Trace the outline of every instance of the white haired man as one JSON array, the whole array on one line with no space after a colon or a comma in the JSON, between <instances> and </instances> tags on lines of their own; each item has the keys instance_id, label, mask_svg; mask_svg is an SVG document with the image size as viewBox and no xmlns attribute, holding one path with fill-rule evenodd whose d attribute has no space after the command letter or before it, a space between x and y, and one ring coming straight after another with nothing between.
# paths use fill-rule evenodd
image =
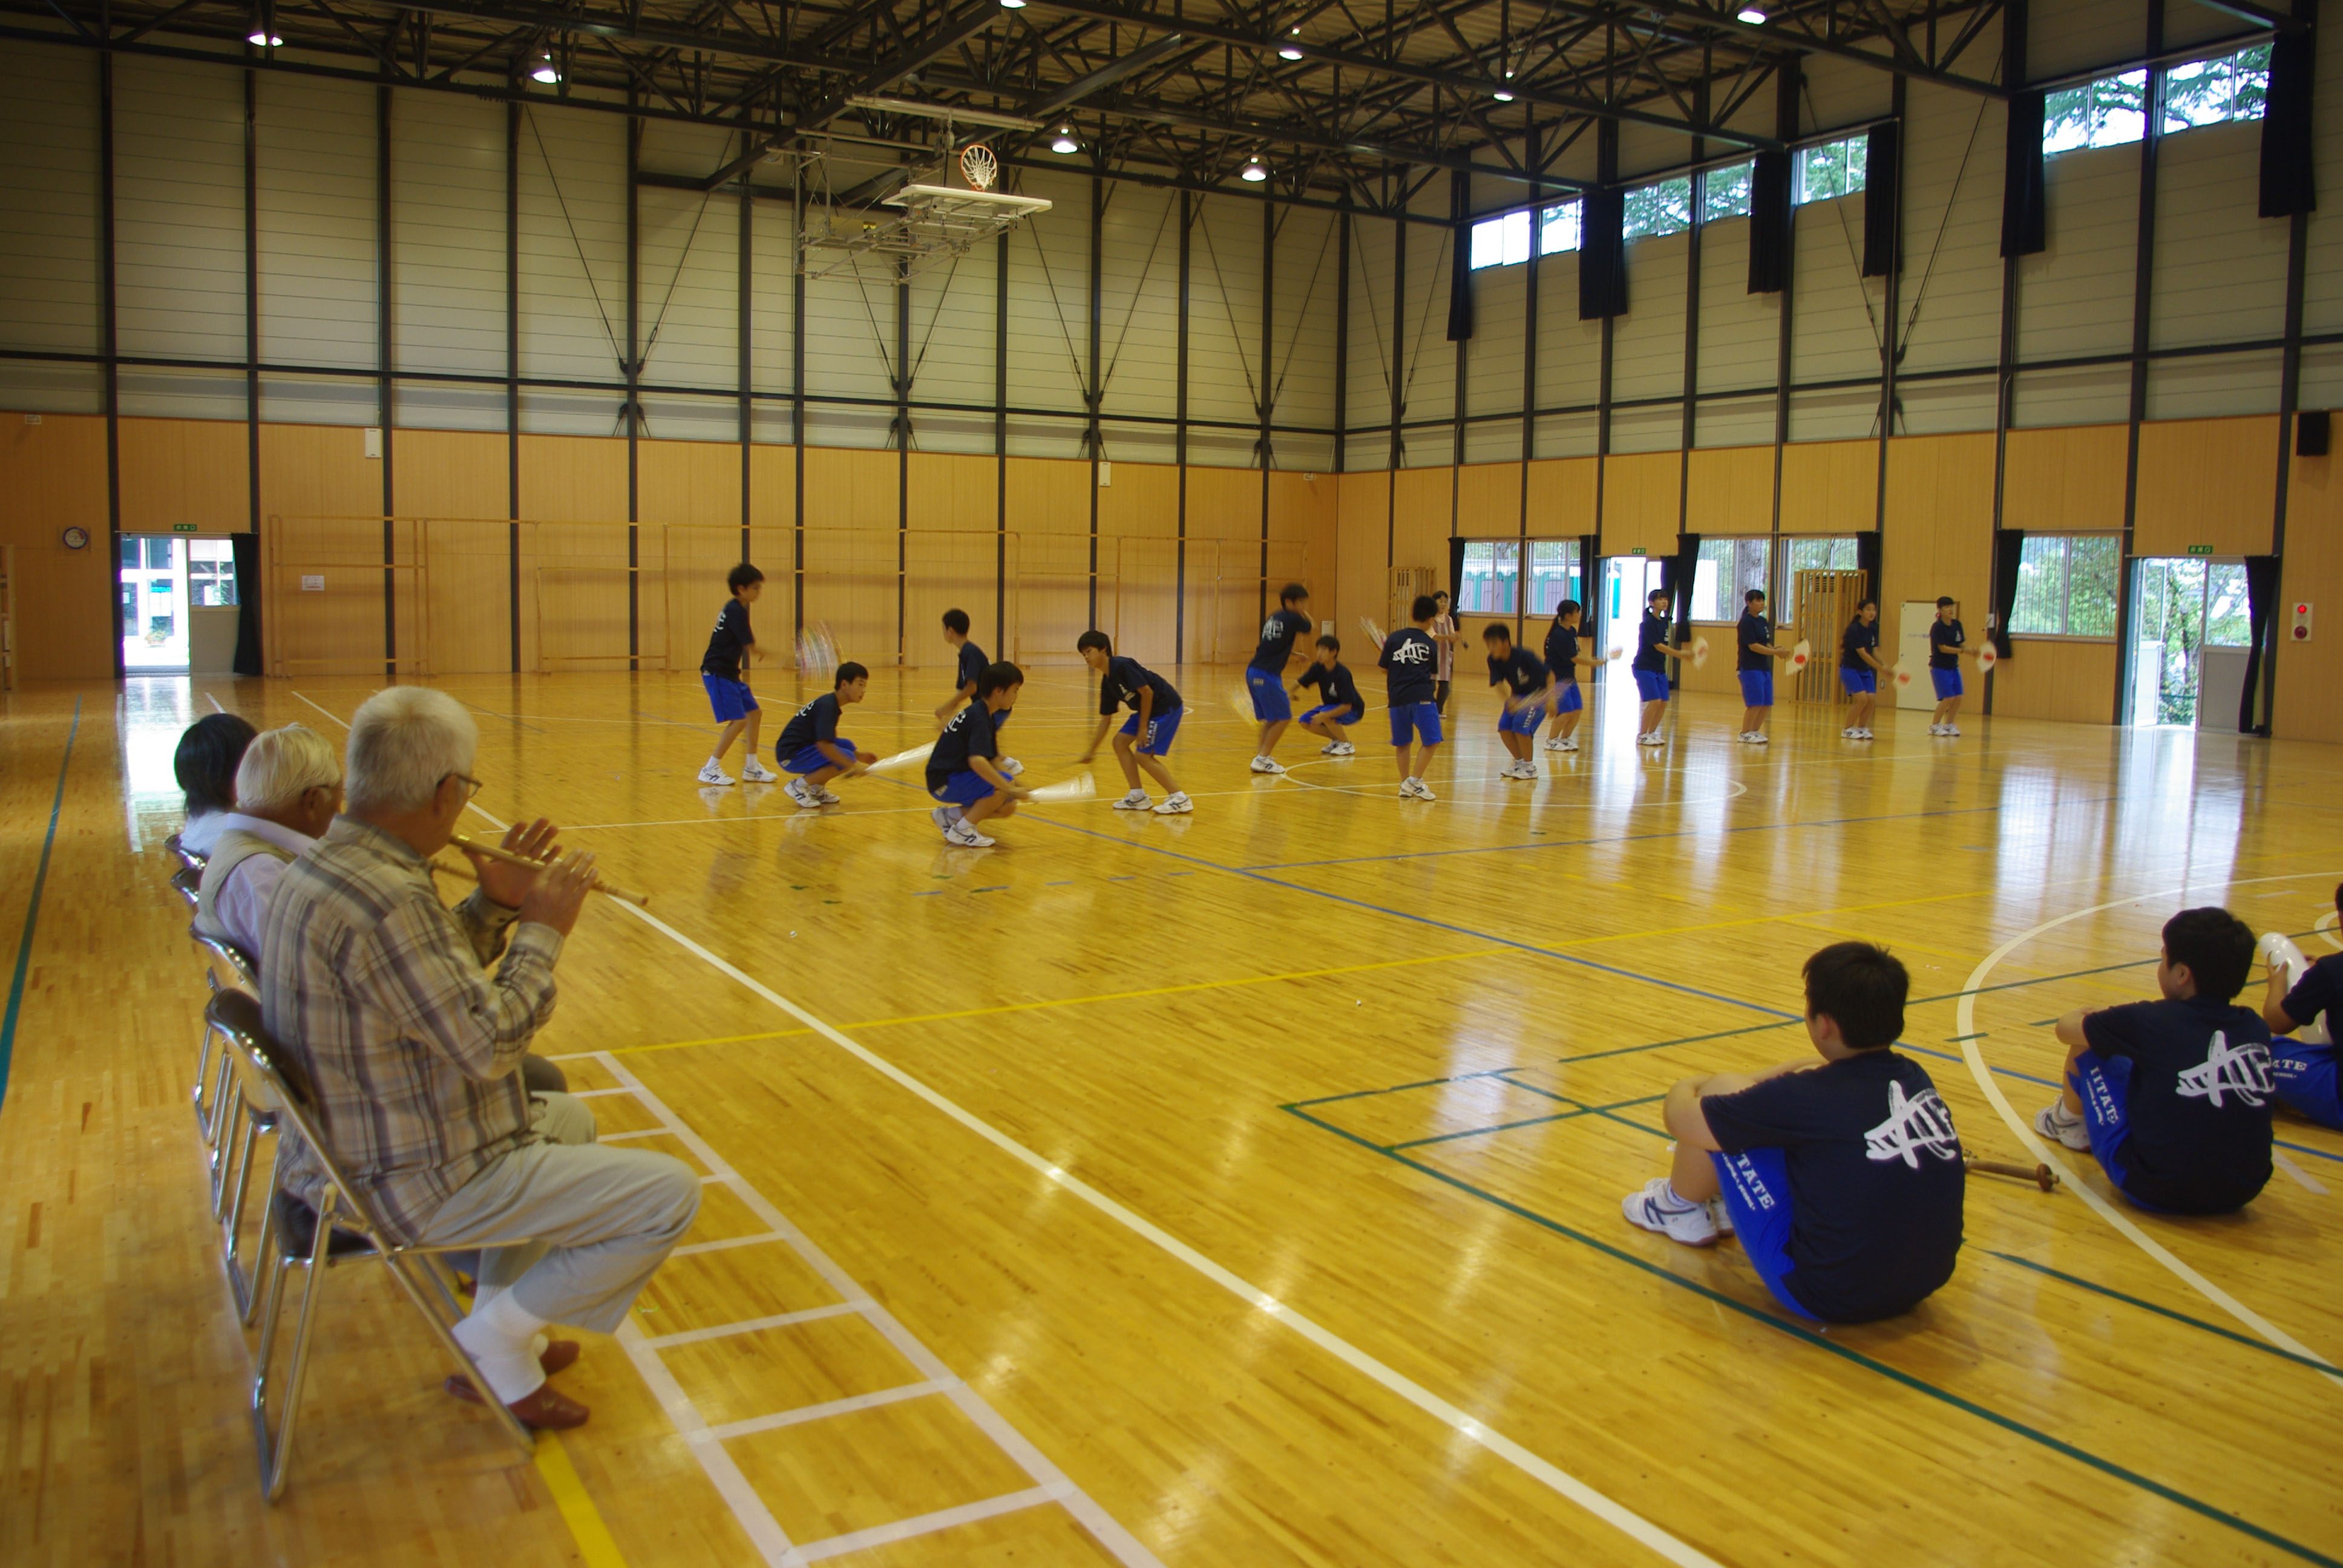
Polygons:
<instances>
[{"instance_id":1,"label":"white haired man","mask_svg":"<svg viewBox=\"0 0 2343 1568\"><path fill-rule=\"evenodd\" d=\"M592 882L592 855L555 855L555 829L542 819L506 833L505 848L554 863L542 872L471 855L480 888L454 910L441 904L427 869L475 792L476 724L454 699L427 689L395 686L370 698L355 715L347 745L347 813L278 879L260 957L266 1024L307 1067L332 1153L393 1233L408 1241L455 1248L526 1235L531 1245L482 1250L474 1309L453 1331L498 1398L528 1425L559 1429L583 1424L589 1412L545 1381L578 1356L574 1342L547 1342L542 1331L557 1322L608 1333L693 1221L700 1183L689 1167L667 1154L594 1145L591 1114L568 1094L528 1095L518 1072L529 1041L555 1006L554 966ZM315 1206L324 1174L307 1148L291 1149L287 1191ZM451 1378L448 1392L478 1401L469 1380Z\"/></svg>"},{"instance_id":2,"label":"white haired man","mask_svg":"<svg viewBox=\"0 0 2343 1568\"><path fill-rule=\"evenodd\" d=\"M229 941L256 963L266 911L283 869L325 833L342 804L341 762L330 742L313 729L296 724L261 733L247 744L235 776L236 809L222 814L203 875L195 918L196 929Z\"/></svg>"}]
</instances>

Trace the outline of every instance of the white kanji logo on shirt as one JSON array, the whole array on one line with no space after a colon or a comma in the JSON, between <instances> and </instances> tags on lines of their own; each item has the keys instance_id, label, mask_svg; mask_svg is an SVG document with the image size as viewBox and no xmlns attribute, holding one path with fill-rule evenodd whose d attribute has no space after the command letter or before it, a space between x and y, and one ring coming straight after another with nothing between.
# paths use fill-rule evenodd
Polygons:
<instances>
[{"instance_id":1,"label":"white kanji logo on shirt","mask_svg":"<svg viewBox=\"0 0 2343 1568\"><path fill-rule=\"evenodd\" d=\"M1907 1099L1901 1082L1890 1082L1888 1119L1865 1133L1866 1155L1875 1163L1901 1159L1910 1169L1920 1169L1918 1154L1923 1150L1939 1160L1958 1160L1961 1151L1949 1111L1932 1086Z\"/></svg>"},{"instance_id":2,"label":"white kanji logo on shirt","mask_svg":"<svg viewBox=\"0 0 2343 1568\"><path fill-rule=\"evenodd\" d=\"M2214 1032L2206 1061L2178 1073L2177 1091L2180 1097L2207 1099L2213 1107L2221 1108L2225 1092L2234 1094L2247 1107L2260 1107L2275 1091L2271 1060L2266 1044L2253 1040L2237 1048L2229 1047L2224 1031Z\"/></svg>"},{"instance_id":3,"label":"white kanji logo on shirt","mask_svg":"<svg viewBox=\"0 0 2343 1568\"><path fill-rule=\"evenodd\" d=\"M1433 655L1433 646L1427 641L1416 641L1411 640L1401 644L1391 652L1389 657L1393 664L1409 664L1430 661Z\"/></svg>"}]
</instances>

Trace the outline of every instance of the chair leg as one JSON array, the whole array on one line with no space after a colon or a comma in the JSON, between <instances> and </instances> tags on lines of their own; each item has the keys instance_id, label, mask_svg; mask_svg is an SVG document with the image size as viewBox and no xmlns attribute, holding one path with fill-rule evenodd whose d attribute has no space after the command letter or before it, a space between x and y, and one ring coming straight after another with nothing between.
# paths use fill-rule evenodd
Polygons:
<instances>
[{"instance_id":1,"label":"chair leg","mask_svg":"<svg viewBox=\"0 0 2343 1568\"><path fill-rule=\"evenodd\" d=\"M223 1222L241 1169L256 1137L256 1131L239 1085L231 1078L227 1087L233 1101L224 1107L225 1119L212 1171L212 1219L215 1224Z\"/></svg>"},{"instance_id":2,"label":"chair leg","mask_svg":"<svg viewBox=\"0 0 2343 1568\"><path fill-rule=\"evenodd\" d=\"M318 1302L327 1273L332 1232L329 1201L320 1213L316 1241L307 1266L300 1313L297 1322L285 1384L278 1402L279 1414L273 1444L267 1432L265 1404L256 1392L255 1417L261 1451L261 1467L265 1498L273 1503L281 1496L287 1483Z\"/></svg>"},{"instance_id":3,"label":"chair leg","mask_svg":"<svg viewBox=\"0 0 2343 1568\"><path fill-rule=\"evenodd\" d=\"M247 1105L242 1109L245 1127L232 1199L223 1222L223 1254L225 1267L240 1321L250 1322L254 1281L241 1259L241 1231L253 1168L256 1160L258 1137L263 1130L259 1114ZM267 1227L264 1221L262 1244L267 1243Z\"/></svg>"},{"instance_id":4,"label":"chair leg","mask_svg":"<svg viewBox=\"0 0 2343 1568\"><path fill-rule=\"evenodd\" d=\"M534 1433L494 1394L484 1374L453 1334L450 1326L443 1321L409 1271L409 1259L394 1252L383 1258L403 1290L447 1352L461 1365L483 1397L482 1403L491 1412L507 1436L524 1452L534 1452Z\"/></svg>"},{"instance_id":5,"label":"chair leg","mask_svg":"<svg viewBox=\"0 0 2343 1568\"><path fill-rule=\"evenodd\" d=\"M193 1109L199 1130L209 1143L210 1108L206 1101L206 1087L211 1074L211 1053L215 1031L206 1020L200 1038L198 1067L191 1091Z\"/></svg>"},{"instance_id":6,"label":"chair leg","mask_svg":"<svg viewBox=\"0 0 2343 1568\"><path fill-rule=\"evenodd\" d=\"M241 1286L238 1300L241 1324L249 1327L253 1323L263 1292L262 1271L270 1269L270 1260L275 1256L277 1211L275 1195L282 1182L285 1140L280 1132L267 1188L268 1197L263 1203L260 1228L250 1269L240 1269L232 1242L228 1268L232 1290ZM238 1227L245 1195L240 1186L238 1202Z\"/></svg>"},{"instance_id":7,"label":"chair leg","mask_svg":"<svg viewBox=\"0 0 2343 1568\"><path fill-rule=\"evenodd\" d=\"M235 1081L233 1055L224 1045L204 1097L198 1119L200 1131L216 1172L222 1159L221 1141L225 1127L225 1113L227 1097L233 1091Z\"/></svg>"}]
</instances>

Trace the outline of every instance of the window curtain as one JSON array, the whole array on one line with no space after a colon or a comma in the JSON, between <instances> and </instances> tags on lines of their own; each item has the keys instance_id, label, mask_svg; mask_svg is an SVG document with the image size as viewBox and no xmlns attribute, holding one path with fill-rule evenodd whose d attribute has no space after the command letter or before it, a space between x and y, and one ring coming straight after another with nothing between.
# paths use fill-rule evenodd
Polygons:
<instances>
[{"instance_id":1,"label":"window curtain","mask_svg":"<svg viewBox=\"0 0 2343 1568\"><path fill-rule=\"evenodd\" d=\"M1624 190L1612 187L1587 191L1582 201L1583 224L1579 268L1579 319L1590 321L1628 313L1624 240Z\"/></svg>"},{"instance_id":2,"label":"window curtain","mask_svg":"<svg viewBox=\"0 0 2343 1568\"><path fill-rule=\"evenodd\" d=\"M2009 628L2018 588L2024 533L2020 530L1999 529L1994 535L1994 574L1992 601L1994 626L1990 635L1997 658L2012 657Z\"/></svg>"},{"instance_id":3,"label":"window curtain","mask_svg":"<svg viewBox=\"0 0 2343 1568\"><path fill-rule=\"evenodd\" d=\"M1747 293L1781 293L1789 284L1793 225L1790 153L1785 152L1760 152L1754 160Z\"/></svg>"},{"instance_id":4,"label":"window curtain","mask_svg":"<svg viewBox=\"0 0 2343 1568\"><path fill-rule=\"evenodd\" d=\"M2019 93L2008 102L2004 197L2000 254L2004 258L2039 253L2046 249L2046 220L2043 144L2046 95L2036 91Z\"/></svg>"},{"instance_id":5,"label":"window curtain","mask_svg":"<svg viewBox=\"0 0 2343 1568\"><path fill-rule=\"evenodd\" d=\"M260 624L261 573L257 534L248 531L230 535L235 581L239 610L236 646L233 664L234 672L241 677L264 675Z\"/></svg>"},{"instance_id":6,"label":"window curtain","mask_svg":"<svg viewBox=\"0 0 2343 1568\"><path fill-rule=\"evenodd\" d=\"M1604 627L1604 603L1600 573L1600 535L1587 534L1579 537L1581 630L1590 648L1599 646Z\"/></svg>"},{"instance_id":7,"label":"window curtain","mask_svg":"<svg viewBox=\"0 0 2343 1568\"><path fill-rule=\"evenodd\" d=\"M1875 600L1881 599L1882 562L1882 533L1877 528L1855 533L1857 567L1865 575L1864 593ZM1884 620L1885 602L1881 600L1881 613Z\"/></svg>"},{"instance_id":8,"label":"window curtain","mask_svg":"<svg viewBox=\"0 0 2343 1568\"><path fill-rule=\"evenodd\" d=\"M2248 600L2249 640L2238 719L2239 733L2268 735L2268 719L2258 724L2255 716L2260 692L2263 664L2281 593L2280 572L2281 558L2275 556L2254 556L2244 558Z\"/></svg>"},{"instance_id":9,"label":"window curtain","mask_svg":"<svg viewBox=\"0 0 2343 1568\"><path fill-rule=\"evenodd\" d=\"M1664 582L1672 589L1673 640L1681 648L1690 634L1693 589L1695 584L1702 535L1694 533L1681 533L1676 555L1663 563ZM1672 668L1676 684L1681 685L1684 668L1680 662Z\"/></svg>"},{"instance_id":10,"label":"window curtain","mask_svg":"<svg viewBox=\"0 0 2343 1568\"><path fill-rule=\"evenodd\" d=\"M2311 116L2313 80L2313 36L2307 32L2278 36L2272 45L2260 151L2258 214L2263 217L2288 216L2315 211Z\"/></svg>"},{"instance_id":11,"label":"window curtain","mask_svg":"<svg viewBox=\"0 0 2343 1568\"><path fill-rule=\"evenodd\" d=\"M1471 223L1469 217L1470 176L1460 171L1452 174L1451 285L1446 337L1451 342L1470 340L1473 335L1473 289L1471 269ZM1533 230L1534 234L1535 216L1533 213Z\"/></svg>"},{"instance_id":12,"label":"window curtain","mask_svg":"<svg viewBox=\"0 0 2343 1568\"><path fill-rule=\"evenodd\" d=\"M1865 216L1862 276L1884 276L1901 271L1900 219L1900 126L1892 120L1871 128L1866 140Z\"/></svg>"}]
</instances>

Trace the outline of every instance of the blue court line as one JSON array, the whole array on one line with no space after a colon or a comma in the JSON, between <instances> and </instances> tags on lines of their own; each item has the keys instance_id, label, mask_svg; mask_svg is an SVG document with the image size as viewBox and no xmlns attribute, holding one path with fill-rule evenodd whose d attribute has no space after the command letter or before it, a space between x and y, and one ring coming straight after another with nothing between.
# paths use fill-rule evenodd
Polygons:
<instances>
[{"instance_id":1,"label":"blue court line","mask_svg":"<svg viewBox=\"0 0 2343 1568\"><path fill-rule=\"evenodd\" d=\"M65 747L61 759L53 805L30 895L5 1015L0 1015L0 1102L4 1102L22 1002L27 983L36 921L60 814L68 766L77 733L82 699L76 696Z\"/></svg>"},{"instance_id":2,"label":"blue court line","mask_svg":"<svg viewBox=\"0 0 2343 1568\"><path fill-rule=\"evenodd\" d=\"M2020 1267L2218 1336L2258 1352L2303 1365L2325 1374L2334 1370L2321 1361L2294 1352L2266 1342L2113 1289L2017 1255L1996 1251L1987 1254Z\"/></svg>"},{"instance_id":3,"label":"blue court line","mask_svg":"<svg viewBox=\"0 0 2343 1568\"><path fill-rule=\"evenodd\" d=\"M2343 1161L2343 1154L2282 1140L2274 1140L2275 1146L2298 1152L2306 1153L2331 1161Z\"/></svg>"},{"instance_id":4,"label":"blue court line","mask_svg":"<svg viewBox=\"0 0 2343 1568\"><path fill-rule=\"evenodd\" d=\"M2343 1568L2342 1562L2129 1469L1842 1343L1773 1311L1758 1307L1714 1288L1683 1277L1657 1264L1419 1161L1376 1146L1363 1138L1308 1114L1294 1104L1279 1108L1326 1131L1570 1241L1885 1378L1897 1384L2279 1550L2325 1568Z\"/></svg>"}]
</instances>

